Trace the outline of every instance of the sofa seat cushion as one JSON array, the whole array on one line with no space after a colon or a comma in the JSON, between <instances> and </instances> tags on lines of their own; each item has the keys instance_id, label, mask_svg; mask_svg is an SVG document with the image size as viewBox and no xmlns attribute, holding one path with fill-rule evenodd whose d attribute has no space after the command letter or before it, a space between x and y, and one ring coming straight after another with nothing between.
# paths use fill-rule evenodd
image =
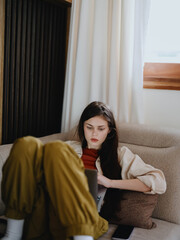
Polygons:
<instances>
[{"instance_id":1,"label":"sofa seat cushion","mask_svg":"<svg viewBox=\"0 0 180 240\"><path fill-rule=\"evenodd\" d=\"M157 219L153 218L153 223L154 221L157 226L156 228L148 229L144 229L135 227L133 231L130 239L133 240L157 240L161 239L166 240L180 240L180 225ZM111 238L113 234L117 227L118 226L114 224L110 224L109 227L108 232L101 236L98 240L111 240Z\"/></svg>"}]
</instances>

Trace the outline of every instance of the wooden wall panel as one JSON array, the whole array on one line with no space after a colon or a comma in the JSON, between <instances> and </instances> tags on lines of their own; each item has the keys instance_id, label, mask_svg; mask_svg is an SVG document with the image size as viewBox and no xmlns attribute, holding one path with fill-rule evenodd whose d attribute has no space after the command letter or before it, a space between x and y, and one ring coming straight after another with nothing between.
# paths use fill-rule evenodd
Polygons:
<instances>
[{"instance_id":1,"label":"wooden wall panel","mask_svg":"<svg viewBox=\"0 0 180 240\"><path fill-rule=\"evenodd\" d=\"M5 16L5 0L0 0L0 32L1 30L0 39L0 145L2 141L2 121L3 103L3 78L4 60L4 34Z\"/></svg>"},{"instance_id":2,"label":"wooden wall panel","mask_svg":"<svg viewBox=\"0 0 180 240\"><path fill-rule=\"evenodd\" d=\"M144 77L143 86L144 88L155 89L177 90L180 90L180 64L178 63L145 63L144 68Z\"/></svg>"}]
</instances>

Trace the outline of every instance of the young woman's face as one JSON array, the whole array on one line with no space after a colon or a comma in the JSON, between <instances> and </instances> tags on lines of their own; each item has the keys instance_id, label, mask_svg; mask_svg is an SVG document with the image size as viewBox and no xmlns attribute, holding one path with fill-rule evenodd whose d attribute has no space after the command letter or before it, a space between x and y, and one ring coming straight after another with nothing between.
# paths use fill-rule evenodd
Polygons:
<instances>
[{"instance_id":1,"label":"young woman's face","mask_svg":"<svg viewBox=\"0 0 180 240\"><path fill-rule=\"evenodd\" d=\"M85 138L87 142L87 147L93 149L100 149L102 144L105 140L110 130L109 129L108 123L103 116L96 116L89 119L84 122L84 132Z\"/></svg>"}]
</instances>

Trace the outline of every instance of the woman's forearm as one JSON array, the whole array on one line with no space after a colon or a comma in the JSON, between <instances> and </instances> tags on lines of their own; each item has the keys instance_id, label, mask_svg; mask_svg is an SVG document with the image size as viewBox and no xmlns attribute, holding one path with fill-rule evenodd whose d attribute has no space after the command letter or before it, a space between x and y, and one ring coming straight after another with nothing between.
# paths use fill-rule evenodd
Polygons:
<instances>
[{"instance_id":1,"label":"woman's forearm","mask_svg":"<svg viewBox=\"0 0 180 240\"><path fill-rule=\"evenodd\" d=\"M143 192L149 192L151 189L146 185L138 179L128 179L126 180L110 180L110 186L108 187L112 188L116 188L118 189L129 190Z\"/></svg>"},{"instance_id":2,"label":"woman's forearm","mask_svg":"<svg viewBox=\"0 0 180 240\"><path fill-rule=\"evenodd\" d=\"M101 174L98 174L98 184L102 185L108 188L114 188L126 190L129 190L143 192L148 192L152 190L140 180L136 178L137 179L133 179L117 180L113 180L106 177Z\"/></svg>"}]
</instances>

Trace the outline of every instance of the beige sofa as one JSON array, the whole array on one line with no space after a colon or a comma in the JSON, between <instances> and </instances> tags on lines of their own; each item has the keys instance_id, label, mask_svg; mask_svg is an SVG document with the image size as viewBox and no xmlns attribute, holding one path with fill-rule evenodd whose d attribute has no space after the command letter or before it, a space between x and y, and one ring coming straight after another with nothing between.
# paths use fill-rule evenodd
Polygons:
<instances>
[{"instance_id":1,"label":"beige sofa","mask_svg":"<svg viewBox=\"0 0 180 240\"><path fill-rule=\"evenodd\" d=\"M153 213L153 221L157 224L156 228L146 229L135 227L131 236L130 240L157 240L161 239L166 240L180 240L180 131L173 129L157 128L144 125L130 124L121 123L118 127L119 129L119 134L120 144L126 146L139 155L145 162L163 170L167 181L167 189L166 193L158 197L158 202ZM72 132L55 134L41 138L44 143L58 139L65 140L75 139L75 137L72 130ZM12 144L0 145L0 169L8 156ZM98 239L101 240L110 240L113 233L118 225L110 224L108 232ZM4 211L4 205L0 199L0 215L3 215Z\"/></svg>"}]
</instances>

